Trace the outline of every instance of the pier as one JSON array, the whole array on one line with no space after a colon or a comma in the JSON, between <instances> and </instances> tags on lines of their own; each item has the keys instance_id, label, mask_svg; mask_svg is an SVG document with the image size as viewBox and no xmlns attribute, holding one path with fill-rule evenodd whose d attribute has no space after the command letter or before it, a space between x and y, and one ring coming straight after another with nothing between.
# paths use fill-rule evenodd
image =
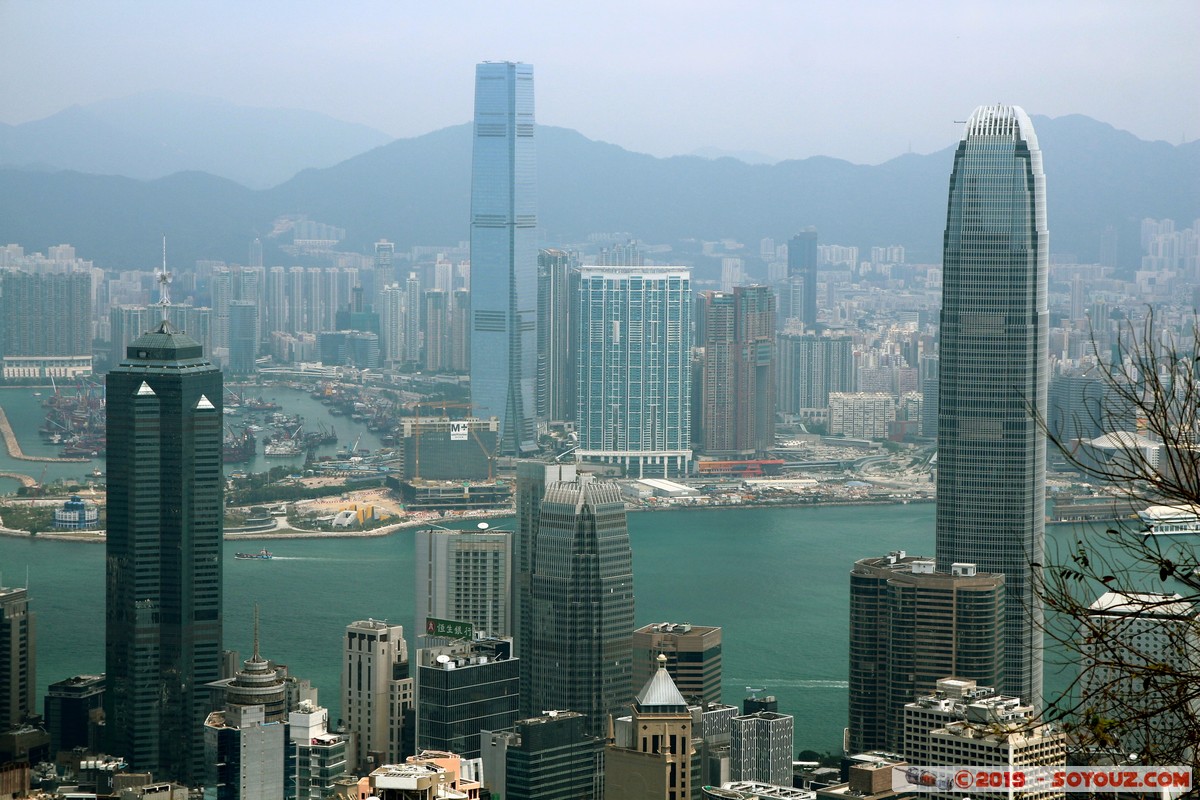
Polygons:
<instances>
[{"instance_id":1,"label":"pier","mask_svg":"<svg viewBox=\"0 0 1200 800\"><path fill-rule=\"evenodd\" d=\"M31 476L19 473L9 472L0 472L0 479L4 478L18 480L24 487L28 488L33 487L38 485L36 479Z\"/></svg>"},{"instance_id":2,"label":"pier","mask_svg":"<svg viewBox=\"0 0 1200 800\"><path fill-rule=\"evenodd\" d=\"M24 454L2 407L0 407L0 434L3 438L10 457L18 460L38 462L65 463L87 463L89 459L80 457L76 458L33 456Z\"/></svg>"}]
</instances>

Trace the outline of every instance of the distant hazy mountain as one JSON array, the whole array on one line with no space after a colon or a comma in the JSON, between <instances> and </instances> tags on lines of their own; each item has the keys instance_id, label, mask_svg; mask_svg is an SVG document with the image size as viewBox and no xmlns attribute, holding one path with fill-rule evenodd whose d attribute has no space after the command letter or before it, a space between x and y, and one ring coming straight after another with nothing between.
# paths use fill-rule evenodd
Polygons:
<instances>
[{"instance_id":1,"label":"distant hazy mountain","mask_svg":"<svg viewBox=\"0 0 1200 800\"><path fill-rule=\"evenodd\" d=\"M402 250L414 244L450 244L469 238L470 125L460 125L373 149L328 168L306 170L271 190L251 191L211 176L191 173L149 182L64 172L49 175L31 170L0 170L0 242L18 242L33 250L66 241L102 266L154 266L161 233L168 233L173 264L186 265L199 258L244 262L249 240L267 234L276 215L295 212L348 230L343 248L367 253L372 242L387 237ZM873 167L827 157L752 166L730 158L708 160L690 155L661 159L590 140L568 129L540 127L538 133L539 218L549 242L580 241L591 232L626 231L647 242L676 244L691 239L735 238L746 243L751 254L762 236L783 241L805 226L816 225L822 242L861 246L904 244L912 261L939 262L953 146L929 155L907 154ZM1136 265L1142 217L1171 217L1186 225L1200 217L1200 142L1178 146L1145 141L1084 116L1034 119L1045 158L1052 251L1094 261L1104 226L1118 226L1124 263ZM265 239L268 263L292 263L271 249L273 240Z\"/></svg>"},{"instance_id":2,"label":"distant hazy mountain","mask_svg":"<svg viewBox=\"0 0 1200 800\"><path fill-rule=\"evenodd\" d=\"M736 150L726 150L715 147L704 147L693 151L689 154L708 159L731 158L750 164L777 164L781 159L756 151Z\"/></svg>"},{"instance_id":3,"label":"distant hazy mountain","mask_svg":"<svg viewBox=\"0 0 1200 800\"><path fill-rule=\"evenodd\" d=\"M185 170L206 172L255 188L268 188L289 179L302 169L329 166L390 141L391 137L379 131L310 111L245 107L212 98L177 93L155 92L72 107L43 119L15 126L0 124L0 166L67 170L152 180Z\"/></svg>"}]
</instances>

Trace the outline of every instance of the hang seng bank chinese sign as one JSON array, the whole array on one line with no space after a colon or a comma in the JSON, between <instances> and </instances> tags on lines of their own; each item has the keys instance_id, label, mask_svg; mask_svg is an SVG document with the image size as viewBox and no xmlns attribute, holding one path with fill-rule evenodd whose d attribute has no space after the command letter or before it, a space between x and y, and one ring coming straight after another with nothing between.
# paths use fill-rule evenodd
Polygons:
<instances>
[{"instance_id":1,"label":"hang seng bank chinese sign","mask_svg":"<svg viewBox=\"0 0 1200 800\"><path fill-rule=\"evenodd\" d=\"M429 617L426 621L425 630L425 635L457 639L474 639L474 634L473 624L469 622L446 620Z\"/></svg>"}]
</instances>

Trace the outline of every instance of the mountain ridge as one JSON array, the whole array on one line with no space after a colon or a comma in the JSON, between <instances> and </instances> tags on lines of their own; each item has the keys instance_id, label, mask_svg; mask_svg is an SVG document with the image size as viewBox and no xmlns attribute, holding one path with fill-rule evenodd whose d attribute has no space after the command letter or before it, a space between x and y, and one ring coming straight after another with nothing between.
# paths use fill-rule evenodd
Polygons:
<instances>
[{"instance_id":1,"label":"mountain ridge","mask_svg":"<svg viewBox=\"0 0 1200 800\"><path fill-rule=\"evenodd\" d=\"M159 235L166 233L180 264L200 258L241 262L252 239L270 232L273 218L289 212L348 229L341 249L364 252L380 237L396 242L398 251L416 244L452 244L468 238L471 144L469 122L369 149L331 166L306 169L270 189L253 190L214 176L191 172L150 181L65 171L51 173L0 168L0 239L36 249L67 241L102 267L157 264ZM689 155L660 158L592 140L571 129L540 126L538 130L539 220L548 242L582 241L593 231L626 231L651 244L731 237L752 245L765 236L782 242L804 226L816 225L822 242L860 246L905 244L913 262L937 263L945 217L945 199L954 146L927 154L906 153L874 166L821 156L761 165ZM1107 224L1119 227L1124 265L1136 265L1140 219L1170 217L1188 225L1200 215L1200 143L1149 142L1081 115L1034 119L1046 165L1052 250L1075 253L1084 261L1096 259L1100 234ZM285 258L264 238L269 263L290 263Z\"/></svg>"}]
</instances>

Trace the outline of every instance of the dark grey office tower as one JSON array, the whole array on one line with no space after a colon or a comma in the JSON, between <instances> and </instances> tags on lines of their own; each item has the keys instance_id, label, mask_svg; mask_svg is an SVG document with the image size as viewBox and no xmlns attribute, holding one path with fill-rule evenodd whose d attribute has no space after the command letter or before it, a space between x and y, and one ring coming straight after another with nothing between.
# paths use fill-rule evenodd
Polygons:
<instances>
[{"instance_id":1,"label":"dark grey office tower","mask_svg":"<svg viewBox=\"0 0 1200 800\"><path fill-rule=\"evenodd\" d=\"M51 684L44 699L45 723L50 736L50 748L52 757L56 757L60 751L83 747L94 753L100 748L95 734L103 718L103 700L105 688L105 675L80 675Z\"/></svg>"},{"instance_id":2,"label":"dark grey office tower","mask_svg":"<svg viewBox=\"0 0 1200 800\"><path fill-rule=\"evenodd\" d=\"M23 588L6 588L0 585L0 734L18 725L35 712L36 686L36 652L35 615L30 611L27 590Z\"/></svg>"},{"instance_id":3,"label":"dark grey office tower","mask_svg":"<svg viewBox=\"0 0 1200 800\"><path fill-rule=\"evenodd\" d=\"M934 690L940 678L955 677L994 686L1002 680L1004 666L1005 580L1002 575L978 572L974 564L954 564L947 573L935 572L935 561L896 551L884 557L856 561L850 577L849 753L883 748L898 751L903 741L903 706Z\"/></svg>"},{"instance_id":4,"label":"dark grey office tower","mask_svg":"<svg viewBox=\"0 0 1200 800\"><path fill-rule=\"evenodd\" d=\"M943 302L941 311L936 539L936 557L941 572L957 562L977 563L981 570L1005 574L1007 620L1004 692L1039 708L1042 700L1042 605L1035 592L1033 566L1043 562L1045 503L1045 438L1035 419L1046 417L1048 376L1048 237L1042 156L1031 121L1020 107L996 105L978 107L970 117L955 157L950 183L943 260Z\"/></svg>"},{"instance_id":5,"label":"dark grey office tower","mask_svg":"<svg viewBox=\"0 0 1200 800\"><path fill-rule=\"evenodd\" d=\"M531 705L539 710L571 710L586 714L589 734L600 737L606 729L608 715L620 713L631 698L631 640L634 624L632 559L623 498L617 484L595 481L585 474L574 481L547 485L532 546L529 610L532 631L521 658L528 669Z\"/></svg>"},{"instance_id":6,"label":"dark grey office tower","mask_svg":"<svg viewBox=\"0 0 1200 800\"><path fill-rule=\"evenodd\" d=\"M204 776L203 724L208 711L209 683L219 679L222 644L222 376L194 339L165 323L131 342L124 360L107 377L108 510L106 620L106 722L109 752L125 757L134 770L155 772L156 777L196 783Z\"/></svg>"},{"instance_id":7,"label":"dark grey office tower","mask_svg":"<svg viewBox=\"0 0 1200 800\"><path fill-rule=\"evenodd\" d=\"M560 249L542 249L538 255L538 324L537 401L537 418L546 421L560 421L573 419L575 412L575 382L570 335L569 270L579 264L574 254Z\"/></svg>"},{"instance_id":8,"label":"dark grey office tower","mask_svg":"<svg viewBox=\"0 0 1200 800\"><path fill-rule=\"evenodd\" d=\"M512 731L484 733L482 757L485 783L492 793L507 800L597 800L601 796L603 740L587 734L587 717L576 712L551 711L537 717L519 720Z\"/></svg>"},{"instance_id":9,"label":"dark grey office tower","mask_svg":"<svg viewBox=\"0 0 1200 800\"><path fill-rule=\"evenodd\" d=\"M788 278L800 277L802 284L801 313L797 314L793 307L790 313L792 317L799 317L805 330L815 330L817 325L817 306L818 234L815 228L810 228L792 237L788 245Z\"/></svg>"},{"instance_id":10,"label":"dark grey office tower","mask_svg":"<svg viewBox=\"0 0 1200 800\"><path fill-rule=\"evenodd\" d=\"M562 481L573 481L577 475L575 465L526 460L517 462L515 499L516 503L517 527L513 542L512 567L514 575L511 582L513 623L516 631L515 648L517 655L524 659L532 640L532 624L530 594L534 557L533 543L538 529L542 500L549 485ZM529 668L521 670L521 711L523 717L532 717L546 709L533 710Z\"/></svg>"},{"instance_id":11,"label":"dark grey office tower","mask_svg":"<svg viewBox=\"0 0 1200 800\"><path fill-rule=\"evenodd\" d=\"M456 753L465 759L480 757L481 732L511 730L519 717L519 682L520 662L512 656L512 639L505 638L452 642L447 645L418 649L416 677L416 751L430 750Z\"/></svg>"}]
</instances>

